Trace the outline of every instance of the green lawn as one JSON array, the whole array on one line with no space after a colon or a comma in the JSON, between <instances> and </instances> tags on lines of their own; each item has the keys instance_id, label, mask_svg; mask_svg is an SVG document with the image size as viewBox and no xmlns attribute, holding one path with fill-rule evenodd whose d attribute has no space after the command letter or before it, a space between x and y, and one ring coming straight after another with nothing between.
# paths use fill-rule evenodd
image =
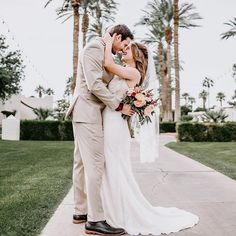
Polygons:
<instances>
[{"instance_id":1,"label":"green lawn","mask_svg":"<svg viewBox=\"0 0 236 236\"><path fill-rule=\"evenodd\" d=\"M45 141L21 141L17 142L11 141L0 141L0 235L15 235L19 236L38 235L60 202L66 194L71 186L73 150L73 142Z\"/></svg>"},{"instance_id":2,"label":"green lawn","mask_svg":"<svg viewBox=\"0 0 236 236\"><path fill-rule=\"evenodd\" d=\"M236 180L236 142L176 142L178 143L173 142L166 145L168 147L199 162L216 170Z\"/></svg>"}]
</instances>

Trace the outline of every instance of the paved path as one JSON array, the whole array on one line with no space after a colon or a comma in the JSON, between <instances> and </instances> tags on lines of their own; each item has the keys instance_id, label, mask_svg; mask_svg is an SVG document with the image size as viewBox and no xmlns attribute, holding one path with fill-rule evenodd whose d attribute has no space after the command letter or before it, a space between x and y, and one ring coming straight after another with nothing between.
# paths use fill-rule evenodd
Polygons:
<instances>
[{"instance_id":1,"label":"paved path","mask_svg":"<svg viewBox=\"0 0 236 236\"><path fill-rule=\"evenodd\" d=\"M142 191L146 198L155 206L173 206L185 209L199 216L200 220L199 224L193 228L170 234L174 236L236 236L236 182L220 173L193 160L177 153L165 147L164 144L174 140L173 136L167 135L161 135L160 146L160 157L155 164L140 164L135 156L137 152L137 146L133 143L133 154L132 159L135 176ZM84 236L84 225L76 225L72 224L73 205L72 190L70 190L68 194L62 202L42 232L41 236Z\"/></svg>"}]
</instances>

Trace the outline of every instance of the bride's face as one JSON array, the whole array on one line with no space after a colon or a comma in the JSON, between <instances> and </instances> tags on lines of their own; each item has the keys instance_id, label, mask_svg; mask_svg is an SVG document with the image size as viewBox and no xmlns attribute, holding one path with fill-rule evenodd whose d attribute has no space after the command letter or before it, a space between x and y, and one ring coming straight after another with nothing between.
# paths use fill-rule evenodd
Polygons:
<instances>
[{"instance_id":1,"label":"bride's face","mask_svg":"<svg viewBox=\"0 0 236 236\"><path fill-rule=\"evenodd\" d=\"M131 46L131 42L130 44L126 46L123 50L122 59L122 61L127 62L133 61L134 60L133 57Z\"/></svg>"}]
</instances>

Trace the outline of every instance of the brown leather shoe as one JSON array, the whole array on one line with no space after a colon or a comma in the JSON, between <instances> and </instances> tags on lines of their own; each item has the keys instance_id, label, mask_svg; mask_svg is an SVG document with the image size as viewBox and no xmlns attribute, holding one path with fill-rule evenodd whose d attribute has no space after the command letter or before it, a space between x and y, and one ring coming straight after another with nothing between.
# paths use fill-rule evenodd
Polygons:
<instances>
[{"instance_id":1,"label":"brown leather shoe","mask_svg":"<svg viewBox=\"0 0 236 236\"><path fill-rule=\"evenodd\" d=\"M87 215L82 215L74 214L73 217L73 223L75 224L79 224L87 222Z\"/></svg>"}]
</instances>

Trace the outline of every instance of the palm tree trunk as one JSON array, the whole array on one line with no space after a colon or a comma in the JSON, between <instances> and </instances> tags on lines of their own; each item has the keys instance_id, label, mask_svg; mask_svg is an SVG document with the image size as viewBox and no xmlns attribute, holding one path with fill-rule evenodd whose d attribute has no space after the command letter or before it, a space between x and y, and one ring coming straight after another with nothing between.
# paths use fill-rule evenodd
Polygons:
<instances>
[{"instance_id":1,"label":"palm tree trunk","mask_svg":"<svg viewBox=\"0 0 236 236\"><path fill-rule=\"evenodd\" d=\"M73 38L73 79L71 87L72 91L74 91L76 84L77 75L78 63L79 44L79 18L80 20L79 7L80 7L79 2L78 0L71 0L72 8L73 6L74 17L74 21Z\"/></svg>"},{"instance_id":2,"label":"palm tree trunk","mask_svg":"<svg viewBox=\"0 0 236 236\"><path fill-rule=\"evenodd\" d=\"M83 48L86 44L87 39L87 35L89 24L89 17L87 11L85 10L82 20L82 24L83 40Z\"/></svg>"},{"instance_id":3,"label":"palm tree trunk","mask_svg":"<svg viewBox=\"0 0 236 236\"><path fill-rule=\"evenodd\" d=\"M171 76L171 48L170 44L168 44L167 49L167 74L168 72L167 79L167 111L168 121L172 121L173 120L172 113L172 85L171 87L172 82L170 81L172 81Z\"/></svg>"},{"instance_id":4,"label":"palm tree trunk","mask_svg":"<svg viewBox=\"0 0 236 236\"><path fill-rule=\"evenodd\" d=\"M163 55L163 46L162 42L159 42L158 47L158 57L159 65L160 75L161 93L161 115L162 121L168 121L167 103L167 76L166 78L167 71L166 64L165 66Z\"/></svg>"},{"instance_id":5,"label":"palm tree trunk","mask_svg":"<svg viewBox=\"0 0 236 236\"><path fill-rule=\"evenodd\" d=\"M179 15L178 0L172 0L174 1L173 5L174 19L174 55L175 73L175 117L175 121L179 121L180 119L181 112L180 111L180 92L179 69L180 71L179 64L179 37L178 33L179 23Z\"/></svg>"},{"instance_id":6,"label":"palm tree trunk","mask_svg":"<svg viewBox=\"0 0 236 236\"><path fill-rule=\"evenodd\" d=\"M203 108L205 111L206 107L206 99L203 98Z\"/></svg>"}]
</instances>

